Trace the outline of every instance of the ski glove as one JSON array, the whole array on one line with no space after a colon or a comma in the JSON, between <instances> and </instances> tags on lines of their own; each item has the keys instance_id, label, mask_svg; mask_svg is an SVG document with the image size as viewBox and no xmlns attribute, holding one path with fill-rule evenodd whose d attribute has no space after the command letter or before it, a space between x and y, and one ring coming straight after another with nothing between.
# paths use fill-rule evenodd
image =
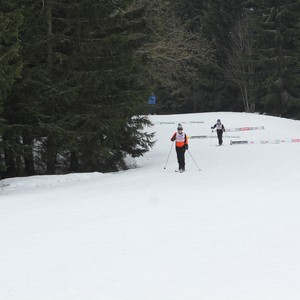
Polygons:
<instances>
[{"instance_id":1,"label":"ski glove","mask_svg":"<svg viewBox=\"0 0 300 300\"><path fill-rule=\"evenodd\" d=\"M185 150L188 150L188 144L185 144Z\"/></svg>"}]
</instances>

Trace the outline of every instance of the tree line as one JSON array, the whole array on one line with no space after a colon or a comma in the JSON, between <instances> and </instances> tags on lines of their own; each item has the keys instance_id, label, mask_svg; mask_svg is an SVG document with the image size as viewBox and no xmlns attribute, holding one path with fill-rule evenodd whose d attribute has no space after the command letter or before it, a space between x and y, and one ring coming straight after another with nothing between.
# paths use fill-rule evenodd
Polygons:
<instances>
[{"instance_id":1,"label":"tree line","mask_svg":"<svg viewBox=\"0 0 300 300\"><path fill-rule=\"evenodd\" d=\"M225 110L263 113L299 119L300 59L299 43L300 39L299 0L227 0L65 0L2 0L0 8L0 178L41 174L56 174L69 172L114 171L126 169L126 156L139 157L155 144L154 133L143 128L151 125L147 117L148 112L147 97L154 93L157 98L156 112L164 114L198 112Z\"/></svg>"}]
</instances>

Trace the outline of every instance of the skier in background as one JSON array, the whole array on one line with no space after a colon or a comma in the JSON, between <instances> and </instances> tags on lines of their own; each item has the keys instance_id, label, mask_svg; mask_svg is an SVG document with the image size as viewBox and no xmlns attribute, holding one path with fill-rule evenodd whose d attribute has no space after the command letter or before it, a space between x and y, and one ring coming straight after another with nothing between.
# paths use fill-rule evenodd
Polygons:
<instances>
[{"instance_id":1,"label":"skier in background","mask_svg":"<svg viewBox=\"0 0 300 300\"><path fill-rule=\"evenodd\" d=\"M183 126L179 123L177 127L177 132L175 132L171 138L172 143L174 140L175 142L176 150L178 163L179 165L179 172L181 172L185 171L185 151L188 150L188 138L186 134L186 133L183 132Z\"/></svg>"},{"instance_id":2,"label":"skier in background","mask_svg":"<svg viewBox=\"0 0 300 300\"><path fill-rule=\"evenodd\" d=\"M221 146L223 142L222 136L223 138L223 132L225 132L225 128L223 124L222 124L220 119L218 119L216 124L210 128L212 129L216 128L219 144L219 146Z\"/></svg>"}]
</instances>

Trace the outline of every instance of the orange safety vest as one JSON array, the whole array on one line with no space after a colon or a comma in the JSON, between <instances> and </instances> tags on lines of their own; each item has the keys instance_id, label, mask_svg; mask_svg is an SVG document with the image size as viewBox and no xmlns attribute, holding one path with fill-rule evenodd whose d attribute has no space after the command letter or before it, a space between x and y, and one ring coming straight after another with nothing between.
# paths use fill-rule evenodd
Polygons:
<instances>
[{"instance_id":1,"label":"orange safety vest","mask_svg":"<svg viewBox=\"0 0 300 300\"><path fill-rule=\"evenodd\" d=\"M171 140L172 141L176 141L176 147L182 147L187 144L188 144L188 139L187 135L183 132L181 133L175 132L172 137Z\"/></svg>"}]
</instances>

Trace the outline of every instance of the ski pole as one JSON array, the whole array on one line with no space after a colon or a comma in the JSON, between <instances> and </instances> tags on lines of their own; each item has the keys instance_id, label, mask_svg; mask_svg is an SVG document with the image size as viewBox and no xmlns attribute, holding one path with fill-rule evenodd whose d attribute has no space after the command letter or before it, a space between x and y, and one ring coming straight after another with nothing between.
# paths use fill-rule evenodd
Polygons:
<instances>
[{"instance_id":1,"label":"ski pole","mask_svg":"<svg viewBox=\"0 0 300 300\"><path fill-rule=\"evenodd\" d=\"M212 144L212 136L213 130L211 130L211 135L209 136L210 142L210 147Z\"/></svg>"},{"instance_id":2,"label":"ski pole","mask_svg":"<svg viewBox=\"0 0 300 300\"><path fill-rule=\"evenodd\" d=\"M195 164L199 171L201 171L201 170L198 166L191 153L189 150L187 150Z\"/></svg>"},{"instance_id":3,"label":"ski pole","mask_svg":"<svg viewBox=\"0 0 300 300\"><path fill-rule=\"evenodd\" d=\"M173 140L172 142L169 153L167 159L166 163L165 164L164 169L166 169L167 164L171 153L174 142Z\"/></svg>"},{"instance_id":4,"label":"ski pole","mask_svg":"<svg viewBox=\"0 0 300 300\"><path fill-rule=\"evenodd\" d=\"M231 143L231 141L229 137L226 132L227 131L224 131L225 137L229 139Z\"/></svg>"}]
</instances>

